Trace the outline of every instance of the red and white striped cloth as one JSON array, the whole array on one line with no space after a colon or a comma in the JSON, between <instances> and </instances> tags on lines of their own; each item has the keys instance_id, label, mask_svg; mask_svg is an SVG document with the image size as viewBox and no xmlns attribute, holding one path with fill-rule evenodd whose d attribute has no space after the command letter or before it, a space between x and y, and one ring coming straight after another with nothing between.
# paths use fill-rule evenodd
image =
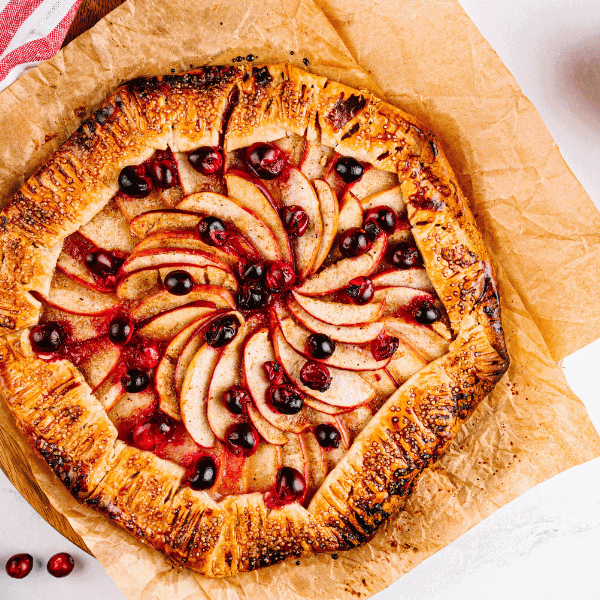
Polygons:
<instances>
[{"instance_id":1,"label":"red and white striped cloth","mask_svg":"<svg viewBox=\"0 0 600 600\"><path fill-rule=\"evenodd\" d=\"M0 0L0 91L11 84L25 68L33 66L55 55L60 48L82 0Z\"/></svg>"}]
</instances>

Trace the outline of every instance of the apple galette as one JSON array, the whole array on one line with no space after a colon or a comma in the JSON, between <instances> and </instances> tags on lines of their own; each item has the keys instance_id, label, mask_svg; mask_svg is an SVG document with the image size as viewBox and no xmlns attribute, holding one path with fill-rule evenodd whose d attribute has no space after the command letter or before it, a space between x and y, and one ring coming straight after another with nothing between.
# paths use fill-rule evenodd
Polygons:
<instances>
[{"instance_id":1,"label":"apple galette","mask_svg":"<svg viewBox=\"0 0 600 600\"><path fill-rule=\"evenodd\" d=\"M0 388L23 433L73 495L176 561L213 578L254 569L309 552L335 552L363 544L406 499L422 471L440 456L470 413L504 373L508 365L492 265L466 201L436 139L407 114L377 98L285 64L262 66L208 67L177 75L133 80L119 88L21 188L0 215L2 262L0 273Z\"/></svg>"}]
</instances>

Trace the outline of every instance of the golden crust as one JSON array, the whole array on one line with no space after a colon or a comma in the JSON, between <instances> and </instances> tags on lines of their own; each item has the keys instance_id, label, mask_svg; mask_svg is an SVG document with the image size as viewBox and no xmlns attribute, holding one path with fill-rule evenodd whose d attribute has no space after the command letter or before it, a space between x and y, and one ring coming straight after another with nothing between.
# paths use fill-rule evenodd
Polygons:
<instances>
[{"instance_id":1,"label":"golden crust","mask_svg":"<svg viewBox=\"0 0 600 600\"><path fill-rule=\"evenodd\" d=\"M216 503L207 494L182 486L183 468L117 441L115 428L75 368L66 361L46 362L31 355L15 336L0 340L0 390L32 446L41 453L72 493L175 561L214 578L265 566L308 552L344 550L365 542L406 499L423 470L439 457L476 405L493 387L508 367L492 263L468 206L434 137L410 116L371 95L282 64L263 67L208 67L185 74L136 80L121 87L16 194L13 202L0 213L0 235L4 260L0 268L0 333L36 323L40 306L29 292L47 289L62 240L97 213L115 192L118 172L123 166L141 162L159 147L185 151L204 144L215 145L225 139L228 150L243 147L257 141L268 141L290 132L316 139L338 151L399 175L414 236L435 289L445 307L457 337L446 354L412 377L386 401L315 495L307 510L297 504L269 511L261 494L235 495Z\"/></svg>"}]
</instances>

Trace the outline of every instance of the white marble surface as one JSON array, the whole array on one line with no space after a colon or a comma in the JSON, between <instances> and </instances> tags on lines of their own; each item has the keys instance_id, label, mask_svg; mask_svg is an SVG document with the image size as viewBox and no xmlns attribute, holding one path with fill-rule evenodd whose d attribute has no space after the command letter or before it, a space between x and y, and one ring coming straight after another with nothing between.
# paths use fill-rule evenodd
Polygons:
<instances>
[{"instance_id":1,"label":"white marble surface","mask_svg":"<svg viewBox=\"0 0 600 600\"><path fill-rule=\"evenodd\" d=\"M499 511L377 596L377 600L407 599L434 600L526 599L531 600L600 600L600 458L569 471L541 485ZM600 207L600 2L596 0L464 0L460 2L518 80L526 95L533 101L559 145L568 163L596 204ZM99 564L64 539L39 517L0 473L0 568L13 553L30 552L36 560L33 572L23 581L12 580L0 570L0 600L120 600L124 598ZM600 430L600 396L596 376L600 363L600 340L565 360L565 373L574 391L583 399L596 426ZM46 559L59 550L72 552L77 564L72 576L57 581L45 572ZM149 590L148 600L155 598Z\"/></svg>"}]
</instances>

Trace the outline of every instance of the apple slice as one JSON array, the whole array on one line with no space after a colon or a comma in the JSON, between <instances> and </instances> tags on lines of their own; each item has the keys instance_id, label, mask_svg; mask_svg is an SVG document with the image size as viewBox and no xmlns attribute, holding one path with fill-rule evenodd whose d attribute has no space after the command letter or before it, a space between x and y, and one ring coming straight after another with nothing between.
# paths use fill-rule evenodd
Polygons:
<instances>
[{"instance_id":1,"label":"apple slice","mask_svg":"<svg viewBox=\"0 0 600 600\"><path fill-rule=\"evenodd\" d=\"M203 320L200 326L196 329L191 337L185 342L184 346L181 350L179 355L176 359L174 378L175 394L177 398L177 402L178 406L185 377L189 367L196 354L204 344L205 340L205 332L208 322ZM215 315L207 317L210 322ZM218 312L220 317L221 311Z\"/></svg>"},{"instance_id":2,"label":"apple slice","mask_svg":"<svg viewBox=\"0 0 600 600\"><path fill-rule=\"evenodd\" d=\"M327 301L299 294L294 291L293 294L294 298L301 308L317 319L326 323L333 325L362 325L374 322L383 314L385 303L385 299L373 301L364 305L347 304L331 301Z\"/></svg>"},{"instance_id":3,"label":"apple slice","mask_svg":"<svg viewBox=\"0 0 600 600\"><path fill-rule=\"evenodd\" d=\"M202 216L192 212L173 209L162 209L147 212L139 215L130 222L130 228L131 234L138 238L142 239L151 234L161 231L191 231L196 228Z\"/></svg>"},{"instance_id":4,"label":"apple slice","mask_svg":"<svg viewBox=\"0 0 600 600\"><path fill-rule=\"evenodd\" d=\"M387 366L386 371L394 380L399 387L411 377L425 367L428 363L423 359L407 345L401 342L393 358Z\"/></svg>"},{"instance_id":5,"label":"apple slice","mask_svg":"<svg viewBox=\"0 0 600 600\"><path fill-rule=\"evenodd\" d=\"M286 433L287 442L281 449L281 460L282 466L292 467L298 471L304 476L305 472L305 457L299 434L291 433Z\"/></svg>"},{"instance_id":6,"label":"apple slice","mask_svg":"<svg viewBox=\"0 0 600 600\"><path fill-rule=\"evenodd\" d=\"M148 388L140 393L123 393L118 400L112 407L107 409L109 417L116 427L119 433L119 438L124 439L129 438L134 427L138 422L143 421L150 417L156 411L157 400L152 388Z\"/></svg>"},{"instance_id":7,"label":"apple slice","mask_svg":"<svg viewBox=\"0 0 600 600\"><path fill-rule=\"evenodd\" d=\"M110 321L112 317L110 313L98 316L77 315L70 313L64 312L48 305L43 305L42 313L40 319L40 323L44 323L50 321L59 322L69 333L69 340L74 343L99 338L107 335Z\"/></svg>"},{"instance_id":8,"label":"apple slice","mask_svg":"<svg viewBox=\"0 0 600 600\"><path fill-rule=\"evenodd\" d=\"M107 412L118 402L125 392L125 389L121 381L121 377L124 375L125 371L124 365L117 364L116 368L111 371L107 376L97 387L93 389L93 394L102 405Z\"/></svg>"},{"instance_id":9,"label":"apple slice","mask_svg":"<svg viewBox=\"0 0 600 600\"><path fill-rule=\"evenodd\" d=\"M400 184L365 197L361 202L364 213L373 208L381 206L386 206L392 209L397 214L405 213L405 205Z\"/></svg>"},{"instance_id":10,"label":"apple slice","mask_svg":"<svg viewBox=\"0 0 600 600\"><path fill-rule=\"evenodd\" d=\"M337 234L340 235L352 228L362 228L364 217L362 205L353 193L348 190L343 196L340 202Z\"/></svg>"},{"instance_id":11,"label":"apple slice","mask_svg":"<svg viewBox=\"0 0 600 600\"><path fill-rule=\"evenodd\" d=\"M324 268L318 273L308 278L297 290L301 294L308 296L318 296L332 293L348 286L350 280L360 276L368 276L375 270L384 256L387 248L387 236L381 235L375 241L369 251L356 257L344 258Z\"/></svg>"},{"instance_id":12,"label":"apple slice","mask_svg":"<svg viewBox=\"0 0 600 600\"><path fill-rule=\"evenodd\" d=\"M339 208L336 196L330 186L323 180L315 180L313 182L319 201L320 212L323 226L323 232L319 249L313 265L308 275L315 273L326 259L331 249L338 231L339 215Z\"/></svg>"},{"instance_id":13,"label":"apple slice","mask_svg":"<svg viewBox=\"0 0 600 600\"><path fill-rule=\"evenodd\" d=\"M304 151L299 167L301 171L309 180L322 179L325 177L326 169L334 150L315 141L310 140L306 140Z\"/></svg>"},{"instance_id":14,"label":"apple slice","mask_svg":"<svg viewBox=\"0 0 600 600\"><path fill-rule=\"evenodd\" d=\"M383 271L371 277L373 284L376 288L393 287L405 287L419 289L430 293L434 292L433 286L426 270L422 268L415 268L411 269L391 269Z\"/></svg>"},{"instance_id":15,"label":"apple slice","mask_svg":"<svg viewBox=\"0 0 600 600\"><path fill-rule=\"evenodd\" d=\"M220 444L216 444L213 448L204 448L198 445L191 437L185 429L182 423L176 423L173 436L167 441L161 444L155 452L158 457L167 460L169 460L186 468L191 467L196 461L205 456L210 456L215 462L218 469L217 480L212 488L205 492L210 495L219 484L219 480L222 475L222 470L218 467L226 460L224 447Z\"/></svg>"},{"instance_id":16,"label":"apple slice","mask_svg":"<svg viewBox=\"0 0 600 600\"><path fill-rule=\"evenodd\" d=\"M83 354L83 359L76 361L72 358L72 360L90 387L94 389L102 383L118 364L121 354L121 348L113 343L107 338L104 337L93 340L87 340L80 348ZM78 353L78 347L70 345L71 356L76 358Z\"/></svg>"},{"instance_id":17,"label":"apple slice","mask_svg":"<svg viewBox=\"0 0 600 600\"><path fill-rule=\"evenodd\" d=\"M95 280L91 273L81 261L61 251L58 257L56 265L57 269L76 283L95 291L103 293L112 292L114 288L104 286L102 283Z\"/></svg>"},{"instance_id":18,"label":"apple slice","mask_svg":"<svg viewBox=\"0 0 600 600\"><path fill-rule=\"evenodd\" d=\"M356 182L351 187L353 194L361 201L366 198L380 192L399 186L399 181L396 173L379 170L375 168L365 169L363 176Z\"/></svg>"},{"instance_id":19,"label":"apple slice","mask_svg":"<svg viewBox=\"0 0 600 600\"><path fill-rule=\"evenodd\" d=\"M328 390L324 391L313 390L305 386L300 379L300 371L307 361L303 356L295 351L287 342L280 328L276 327L272 333L273 345L278 361L283 367L289 379L304 393L315 398L320 401L333 406L349 408L359 406L370 402L375 396L375 392L367 382L354 372L328 367L331 377L331 384Z\"/></svg>"},{"instance_id":20,"label":"apple slice","mask_svg":"<svg viewBox=\"0 0 600 600\"><path fill-rule=\"evenodd\" d=\"M385 326L387 332L400 338L402 342L408 345L425 361L430 362L446 354L449 349L449 341L445 339L429 328L425 326L420 325L413 321L400 317L385 316L381 321Z\"/></svg>"},{"instance_id":21,"label":"apple slice","mask_svg":"<svg viewBox=\"0 0 600 600\"><path fill-rule=\"evenodd\" d=\"M323 449L319 444L316 437L311 431L300 433L300 442L305 459L304 475L306 483L306 497L310 499L323 483L328 471L328 466L325 454Z\"/></svg>"},{"instance_id":22,"label":"apple slice","mask_svg":"<svg viewBox=\"0 0 600 600\"><path fill-rule=\"evenodd\" d=\"M287 158L288 163L297 167L302 159L304 154L305 141L303 137L294 133L288 132L286 136L275 140L270 143L278 147L283 151Z\"/></svg>"},{"instance_id":23,"label":"apple slice","mask_svg":"<svg viewBox=\"0 0 600 600\"><path fill-rule=\"evenodd\" d=\"M221 195L209 192L203 192L189 196L178 205L179 210L193 211L205 215L217 215L223 221L234 227L255 247L265 260L274 262L281 259L281 254L273 231L251 211L234 200Z\"/></svg>"},{"instance_id":24,"label":"apple slice","mask_svg":"<svg viewBox=\"0 0 600 600\"><path fill-rule=\"evenodd\" d=\"M252 493L256 492L263 493L268 491L273 488L276 482L278 471L282 464L282 451L280 447L260 441L255 453L248 458L248 486L247 493Z\"/></svg>"},{"instance_id":25,"label":"apple slice","mask_svg":"<svg viewBox=\"0 0 600 600\"><path fill-rule=\"evenodd\" d=\"M372 407L374 403L379 404L395 392L398 386L394 380L385 369L380 369L373 371L364 371L360 372L361 377L371 385L376 392L376 399L371 404Z\"/></svg>"},{"instance_id":26,"label":"apple slice","mask_svg":"<svg viewBox=\"0 0 600 600\"><path fill-rule=\"evenodd\" d=\"M327 335L334 341L355 344L364 344L372 341L383 331L384 327L383 323L377 322L362 326L336 326L325 323L315 318L304 310L291 296L288 300L288 306L294 317L308 329L316 333L323 333Z\"/></svg>"},{"instance_id":27,"label":"apple slice","mask_svg":"<svg viewBox=\"0 0 600 600\"><path fill-rule=\"evenodd\" d=\"M369 406L360 406L355 410L336 417L336 420L342 430L343 428L349 440L348 446L351 446L354 440L372 418L373 413Z\"/></svg>"},{"instance_id":28,"label":"apple slice","mask_svg":"<svg viewBox=\"0 0 600 600\"><path fill-rule=\"evenodd\" d=\"M79 233L91 243L95 246L111 251L117 250L126 253L130 253L137 240L130 233L129 223L118 206L114 198L98 213L87 223L80 227Z\"/></svg>"},{"instance_id":29,"label":"apple slice","mask_svg":"<svg viewBox=\"0 0 600 600\"><path fill-rule=\"evenodd\" d=\"M171 340L173 336L198 319L205 317L213 316L217 313L216 309L200 305L190 304L178 307L152 317L144 326L138 329L138 333L142 336L160 341L166 341Z\"/></svg>"},{"instance_id":30,"label":"apple slice","mask_svg":"<svg viewBox=\"0 0 600 600\"><path fill-rule=\"evenodd\" d=\"M435 303L434 296L422 290L409 287L390 286L390 287L375 288L372 302L385 302L385 307L384 314L389 315L398 313L400 311L408 311L410 306L415 300L420 299L426 300Z\"/></svg>"},{"instance_id":31,"label":"apple slice","mask_svg":"<svg viewBox=\"0 0 600 600\"><path fill-rule=\"evenodd\" d=\"M131 222L134 218L149 211L164 209L166 206L161 196L157 190L153 189L151 193L147 197L142 199L130 197L119 192L117 194L115 198L117 205L127 220Z\"/></svg>"},{"instance_id":32,"label":"apple slice","mask_svg":"<svg viewBox=\"0 0 600 600\"><path fill-rule=\"evenodd\" d=\"M401 242L414 242L411 229L397 229L394 233L388 236L388 246L392 248L397 244Z\"/></svg>"},{"instance_id":33,"label":"apple slice","mask_svg":"<svg viewBox=\"0 0 600 600\"><path fill-rule=\"evenodd\" d=\"M180 183L185 196L200 192L208 191L222 194L225 193L225 184L220 173L209 175L204 175L195 170L191 165L186 154L178 152L173 154L178 170Z\"/></svg>"}]
</instances>

